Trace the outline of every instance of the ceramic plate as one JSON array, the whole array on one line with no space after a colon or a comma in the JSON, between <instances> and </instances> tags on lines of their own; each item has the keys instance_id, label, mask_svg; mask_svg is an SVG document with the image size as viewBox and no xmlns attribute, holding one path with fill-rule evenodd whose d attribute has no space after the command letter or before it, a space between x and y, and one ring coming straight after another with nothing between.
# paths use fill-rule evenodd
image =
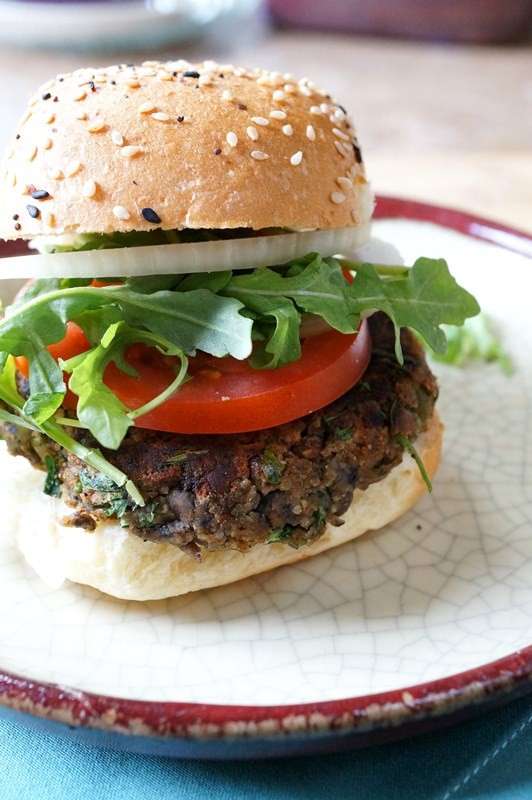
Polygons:
<instances>
[{"instance_id":1,"label":"ceramic plate","mask_svg":"<svg viewBox=\"0 0 532 800\"><path fill-rule=\"evenodd\" d=\"M26 712L25 717L92 742L141 751L182 756L227 758L290 754L366 744L453 720L532 687L532 327L530 317L532 238L458 212L387 198L380 201L374 234L395 244L409 263L418 255L447 256L458 279L476 293L483 308L492 316L517 367L510 378L496 365L478 365L465 370L438 367L441 389L440 411L446 425L444 460L432 495L393 525L312 559L229 586L162 602L124 603L70 583L52 591L25 566L9 539L9 520L3 520L0 549L0 701L6 713Z\"/></svg>"}]
</instances>

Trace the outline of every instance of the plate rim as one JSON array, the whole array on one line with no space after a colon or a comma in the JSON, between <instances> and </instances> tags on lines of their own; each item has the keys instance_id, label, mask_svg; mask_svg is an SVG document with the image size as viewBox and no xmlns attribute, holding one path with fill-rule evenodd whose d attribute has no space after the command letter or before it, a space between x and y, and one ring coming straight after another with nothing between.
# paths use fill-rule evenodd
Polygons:
<instances>
[{"instance_id":1,"label":"plate rim","mask_svg":"<svg viewBox=\"0 0 532 800\"><path fill-rule=\"evenodd\" d=\"M452 715L469 706L476 707L490 700L507 697L532 689L532 644L489 663L442 678L394 690L338 699L286 705L266 705L262 706L138 700L94 693L14 674L0 668L0 706L75 727L152 739L193 739L200 743L208 740L263 739L291 734L297 736L326 733L339 735L351 732L370 733L389 728L399 729L425 719ZM377 198L375 219L403 219L434 223L532 258L532 236L525 231L460 210L416 200L385 195Z\"/></svg>"}]
</instances>

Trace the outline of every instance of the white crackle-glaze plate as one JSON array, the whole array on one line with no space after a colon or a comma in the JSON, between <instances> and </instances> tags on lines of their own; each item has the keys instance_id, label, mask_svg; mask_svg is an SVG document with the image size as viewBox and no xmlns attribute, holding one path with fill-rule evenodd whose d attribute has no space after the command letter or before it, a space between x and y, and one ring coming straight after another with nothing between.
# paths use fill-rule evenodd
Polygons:
<instances>
[{"instance_id":1,"label":"white crackle-glaze plate","mask_svg":"<svg viewBox=\"0 0 532 800\"><path fill-rule=\"evenodd\" d=\"M505 376L497 365L479 365L463 370L437 366L441 387L440 412L446 424L444 459L432 495L394 524L320 556L232 585L163 602L125 603L72 584L51 591L23 562L10 539L9 518L1 521L0 554L0 704L97 743L145 751L201 757L254 756L323 750L404 734L462 715L489 700L499 700L532 687L532 293L531 240L522 234L449 210L387 198L381 200L374 234L395 244L408 263L420 255L447 257L458 280L472 290L499 327L517 369L512 377ZM2 475L0 494L8 490L9 475Z\"/></svg>"}]
</instances>

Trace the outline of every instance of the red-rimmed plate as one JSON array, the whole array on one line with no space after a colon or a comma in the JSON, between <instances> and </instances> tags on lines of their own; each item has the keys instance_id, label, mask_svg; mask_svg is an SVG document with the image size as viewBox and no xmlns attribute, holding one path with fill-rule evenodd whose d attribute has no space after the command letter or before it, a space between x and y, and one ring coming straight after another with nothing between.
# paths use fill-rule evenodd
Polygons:
<instances>
[{"instance_id":1,"label":"red-rimmed plate","mask_svg":"<svg viewBox=\"0 0 532 800\"><path fill-rule=\"evenodd\" d=\"M394 738L458 719L532 688L532 453L532 329L527 298L532 297L531 238L522 233L456 211L390 198L380 199L374 234L393 243L409 262L419 255L446 256L459 280L476 293L484 309L493 317L516 367L510 378L495 363L461 370L438 366L441 382L440 410L447 426L444 459L433 494L395 524L321 556L233 585L168 601L139 604L114 601L94 591L69 584L52 591L23 562L9 537L9 518L3 517L0 551L0 701L5 713L25 712L23 718L93 742L138 751L190 757L236 758L322 751ZM18 462L11 462L9 480L20 480Z\"/></svg>"}]
</instances>

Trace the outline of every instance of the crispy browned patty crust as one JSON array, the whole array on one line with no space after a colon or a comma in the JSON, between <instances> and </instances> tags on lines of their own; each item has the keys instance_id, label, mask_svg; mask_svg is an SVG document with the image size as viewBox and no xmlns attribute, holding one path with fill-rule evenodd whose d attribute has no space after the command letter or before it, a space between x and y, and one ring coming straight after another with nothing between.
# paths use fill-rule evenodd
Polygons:
<instances>
[{"instance_id":1,"label":"crispy browned patty crust","mask_svg":"<svg viewBox=\"0 0 532 800\"><path fill-rule=\"evenodd\" d=\"M297 547L316 539L324 532L326 524L340 525L356 488L363 489L386 476L403 458L404 436L413 441L427 427L437 396L436 380L427 365L422 348L411 333L405 329L401 336L405 364L399 365L394 352L394 330L387 318L379 314L369 319L374 351L363 380L333 403L295 422L253 433L225 435L180 435L132 428L117 452L105 451L105 457L122 470L136 483L147 502L144 508L134 508L127 495L103 476L94 473L76 458L59 449L38 434L4 424L3 433L11 453L24 455L40 468L50 455L57 463L64 497L74 510L67 523L93 530L100 519L117 517L133 533L149 541L172 543L199 557L203 549L235 548L242 550L266 541L284 541ZM75 433L87 446L97 446L90 435Z\"/></svg>"}]
</instances>

